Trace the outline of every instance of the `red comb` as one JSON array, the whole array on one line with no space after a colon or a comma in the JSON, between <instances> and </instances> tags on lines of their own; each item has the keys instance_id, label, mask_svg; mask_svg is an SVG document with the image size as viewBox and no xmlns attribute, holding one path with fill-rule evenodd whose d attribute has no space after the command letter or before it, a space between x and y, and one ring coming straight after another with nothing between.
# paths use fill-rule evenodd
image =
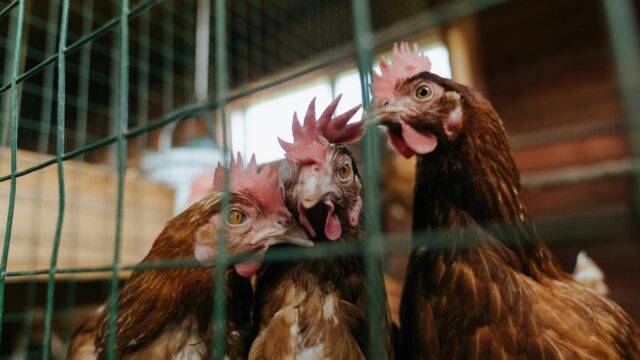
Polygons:
<instances>
[{"instance_id":1,"label":"red comb","mask_svg":"<svg viewBox=\"0 0 640 360\"><path fill-rule=\"evenodd\" d=\"M304 124L300 125L296 112L294 113L292 127L294 142L289 144L278 137L278 141L286 153L286 157L289 161L299 163L322 163L327 148L330 143L351 143L359 140L364 134L364 129L362 121L356 122L351 124L347 124L348 122L359 109L360 105L357 106L336 117L332 118L342 96L338 95L327 107L317 120L315 114L315 97L310 103L304 118Z\"/></svg>"},{"instance_id":2,"label":"red comb","mask_svg":"<svg viewBox=\"0 0 640 360\"><path fill-rule=\"evenodd\" d=\"M399 43L394 43L392 55L392 62L390 65L383 56L380 61L381 75L374 72L371 87L374 99L377 102L381 100L390 98L394 95L398 81L403 81L419 73L431 70L431 63L428 57L420 54L418 49L417 44L413 44L413 48L406 42Z\"/></svg>"},{"instance_id":3,"label":"red comb","mask_svg":"<svg viewBox=\"0 0 640 360\"><path fill-rule=\"evenodd\" d=\"M276 174L271 172L267 165L262 170L258 170L255 154L253 154L247 167L244 167L243 162L242 155L238 152L236 160L231 156L229 172L229 189L231 192L248 194L258 201L265 210L276 213L289 213L286 209ZM224 178L225 168L222 164L218 163L214 176L214 190L223 191L224 185Z\"/></svg>"}]
</instances>

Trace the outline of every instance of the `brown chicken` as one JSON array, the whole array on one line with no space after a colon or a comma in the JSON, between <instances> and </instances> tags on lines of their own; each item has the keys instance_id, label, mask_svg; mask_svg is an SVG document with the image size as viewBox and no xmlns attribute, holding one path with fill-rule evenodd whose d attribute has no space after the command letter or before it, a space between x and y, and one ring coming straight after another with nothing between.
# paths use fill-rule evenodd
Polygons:
<instances>
[{"instance_id":1,"label":"brown chicken","mask_svg":"<svg viewBox=\"0 0 640 360\"><path fill-rule=\"evenodd\" d=\"M225 225L229 255L255 252L257 259L230 266L225 273L225 289L227 298L226 355L229 359L245 359L250 346L252 294L249 278L260 269L260 258L269 246L284 242L308 246L313 244L301 228L293 226L291 216L284 204L275 173L269 174L268 168L258 172L254 156L245 170L239 153L237 162L231 161L230 175L230 207L223 213L221 207L224 169L219 164L214 177L214 191L171 220L156 240L142 263L195 258L202 264L210 264L215 256L219 229ZM117 317L116 356L120 359L209 359L212 330L210 326L213 290L213 273L210 267L194 267L145 270L135 270L120 292ZM101 308L78 329L70 346L69 359L105 359L108 334L108 304Z\"/></svg>"},{"instance_id":2,"label":"brown chicken","mask_svg":"<svg viewBox=\"0 0 640 360\"><path fill-rule=\"evenodd\" d=\"M249 359L365 359L367 332L365 320L366 291L364 265L361 256L346 256L300 261L293 263L270 264L257 281L255 316L258 335L251 348ZM354 108L339 116L331 118L338 104L339 97L328 106L316 122L314 100L309 106L302 127L294 114L293 127L294 143L290 144L280 141L286 152L286 160L281 163L280 176L287 206L317 243L360 241L364 235L362 225L362 206L363 186L352 154L344 143L355 142L362 137L364 130L361 123L346 124L359 107ZM378 323L386 332L387 348L390 349L389 318L383 316ZM386 307L386 299L380 298L381 304Z\"/></svg>"},{"instance_id":3,"label":"brown chicken","mask_svg":"<svg viewBox=\"0 0 640 360\"><path fill-rule=\"evenodd\" d=\"M368 119L387 126L392 145L405 157L418 156L414 200L414 250L410 259L401 308L401 327L406 357L417 359L503 359L507 358L538 359L624 359L640 357L640 330L617 304L574 281L570 274L563 271L535 231L523 200L518 171L512 158L502 121L489 103L476 92L464 86L430 73L430 61L405 43L394 47L392 65L381 59L381 75L375 74L372 86L374 104L367 112Z\"/></svg>"}]
</instances>

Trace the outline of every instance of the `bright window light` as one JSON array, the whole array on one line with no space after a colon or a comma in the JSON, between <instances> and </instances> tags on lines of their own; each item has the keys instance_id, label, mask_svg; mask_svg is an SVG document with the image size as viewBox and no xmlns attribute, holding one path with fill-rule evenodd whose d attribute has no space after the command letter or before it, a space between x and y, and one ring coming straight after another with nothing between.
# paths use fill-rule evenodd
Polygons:
<instances>
[{"instance_id":1,"label":"bright window light","mask_svg":"<svg viewBox=\"0 0 640 360\"><path fill-rule=\"evenodd\" d=\"M353 69L338 76L335 83L335 97L342 93L342 98L336 110L336 114L340 114L361 103L362 99L359 74L357 70ZM362 113L362 108L352 118L351 122L360 120Z\"/></svg>"},{"instance_id":2,"label":"bright window light","mask_svg":"<svg viewBox=\"0 0 640 360\"><path fill-rule=\"evenodd\" d=\"M432 72L444 78L451 78L452 74L451 69L449 58L449 53L447 48L443 44L435 47L430 48L423 52L425 54L430 58L432 66L431 71Z\"/></svg>"},{"instance_id":3,"label":"bright window light","mask_svg":"<svg viewBox=\"0 0 640 360\"><path fill-rule=\"evenodd\" d=\"M321 82L316 82L270 99L262 101L250 106L244 111L234 111L231 115L233 147L235 151L241 151L247 159L255 152L258 163L268 162L284 158L284 152L278 143L277 136L286 141L292 141L291 123L294 111L298 113L299 120L303 121L308 105L312 98L316 96L316 109L319 113L330 103L332 91L328 80Z\"/></svg>"},{"instance_id":4,"label":"bright window light","mask_svg":"<svg viewBox=\"0 0 640 360\"><path fill-rule=\"evenodd\" d=\"M279 137L287 141L292 141L291 122L294 111L298 112L298 118L302 122L308 105L312 98L316 97L316 116L332 101L332 94L336 95L343 94L342 99L335 113L340 114L361 103L361 94L359 74L355 67L337 75L333 84L329 78L324 76L301 86L253 104L245 108L234 110L230 115L233 149L242 152L247 160L255 152L258 163L270 162L284 158L284 153L275 138ZM443 44L431 47L419 49L430 58L432 65L431 71L442 77L451 78L451 70L448 50ZM362 109L350 120L355 121L360 120L362 113ZM379 66L375 66L374 71L379 72ZM385 57L390 58L389 52Z\"/></svg>"}]
</instances>

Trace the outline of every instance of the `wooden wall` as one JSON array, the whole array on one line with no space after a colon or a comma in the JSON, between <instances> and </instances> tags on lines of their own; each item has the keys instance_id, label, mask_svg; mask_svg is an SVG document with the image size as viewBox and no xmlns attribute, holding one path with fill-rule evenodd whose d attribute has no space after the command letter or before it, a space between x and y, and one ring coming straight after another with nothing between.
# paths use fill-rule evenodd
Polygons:
<instances>
[{"instance_id":1,"label":"wooden wall","mask_svg":"<svg viewBox=\"0 0 640 360\"><path fill-rule=\"evenodd\" d=\"M640 239L632 205L632 183L627 171L629 147L622 116L603 10L599 1L568 0L521 0L498 7L478 16L478 29L486 94L502 116L512 141L514 156L522 172L528 205L543 235L567 270L573 270L576 253L584 248L604 270L612 295L636 320L640 320L640 277L630 275L640 273Z\"/></svg>"}]
</instances>

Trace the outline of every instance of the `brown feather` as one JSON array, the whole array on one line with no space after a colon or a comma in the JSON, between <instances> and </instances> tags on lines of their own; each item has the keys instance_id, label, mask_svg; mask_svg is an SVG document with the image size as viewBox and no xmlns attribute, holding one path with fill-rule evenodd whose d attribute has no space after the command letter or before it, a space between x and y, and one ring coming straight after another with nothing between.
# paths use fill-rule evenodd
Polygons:
<instances>
[{"instance_id":1,"label":"brown feather","mask_svg":"<svg viewBox=\"0 0 640 360\"><path fill-rule=\"evenodd\" d=\"M211 318L213 283L213 271L207 267L135 270L120 291L117 316L116 353L117 358L139 358L172 359L179 354L188 351L198 358L208 358L212 334L209 323ZM154 243L151 250L142 263L166 260L192 259L196 235L200 229L206 225L209 218L220 210L221 193L212 193L170 221ZM248 351L248 335L250 331L250 309L252 305L252 293L250 281L239 276L230 269L225 272L227 301L226 355L233 359L245 358ZM104 308L86 321L77 332L70 347L69 359L81 359L80 354L93 345L96 359L105 359L109 325L108 303Z\"/></svg>"},{"instance_id":2,"label":"brown feather","mask_svg":"<svg viewBox=\"0 0 640 360\"><path fill-rule=\"evenodd\" d=\"M264 273L258 279L254 317L258 335L251 348L249 359L364 359L368 332L365 322L366 292L364 265L360 257L349 256L296 262L289 264L270 264ZM354 162L353 169L356 181L342 188L342 196L335 200L336 206L335 211L339 218L343 230L341 239L335 241L360 241L364 235L361 226L362 216L354 227L348 222L348 210L357 197L362 195L362 185ZM380 301L387 311L380 321L389 353L385 354L386 358L392 358L391 330L386 297ZM298 200L291 196L297 173L287 177L284 185L285 201L291 212L296 216ZM327 155L335 166L339 164L338 157L352 157L347 147L342 145L330 145ZM328 241L322 234L316 241ZM379 273L379 280L383 285L383 274Z\"/></svg>"},{"instance_id":3,"label":"brown feather","mask_svg":"<svg viewBox=\"0 0 640 360\"><path fill-rule=\"evenodd\" d=\"M442 88L443 94L436 103L424 105L428 110L405 120L416 130L434 134L438 139L438 145L432 153L418 156L414 205L414 231L431 235L429 243L423 243L411 254L401 308L401 323L405 348L412 359L492 359L496 358L593 359L640 358L640 330L616 303L575 282L571 276L562 270L536 232L523 201L518 171L511 156L505 131L502 122L489 103L478 94L464 86L429 73L421 73L401 84L397 89L399 96L412 93L412 85L425 82ZM459 106L462 110L462 123L453 134L445 132L443 125L451 112ZM399 136L398 129L390 125L390 131Z\"/></svg>"}]
</instances>

